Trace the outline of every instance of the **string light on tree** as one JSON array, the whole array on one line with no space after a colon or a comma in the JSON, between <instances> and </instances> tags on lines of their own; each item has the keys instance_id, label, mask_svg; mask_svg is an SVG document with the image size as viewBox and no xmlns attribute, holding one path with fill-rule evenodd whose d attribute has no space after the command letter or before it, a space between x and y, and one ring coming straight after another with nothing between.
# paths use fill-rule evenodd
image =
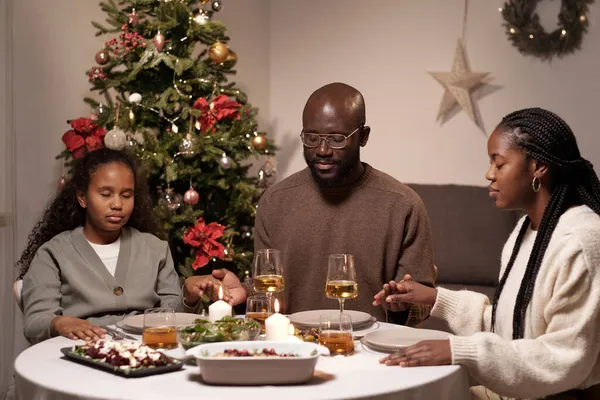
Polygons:
<instances>
[{"instance_id":1,"label":"string light on tree","mask_svg":"<svg viewBox=\"0 0 600 400\"><path fill-rule=\"evenodd\" d=\"M252 229L250 226L244 225L242 226L240 226L240 230L242 238L247 239L253 238L252 237Z\"/></svg>"},{"instance_id":2,"label":"string light on tree","mask_svg":"<svg viewBox=\"0 0 600 400\"><path fill-rule=\"evenodd\" d=\"M226 247L224 251L224 255L223 260L226 261L232 261L235 253L233 247L229 246L227 247Z\"/></svg>"},{"instance_id":3,"label":"string light on tree","mask_svg":"<svg viewBox=\"0 0 600 400\"><path fill-rule=\"evenodd\" d=\"M200 8L194 16L194 20L197 24L201 25L205 25L210 19L210 15L209 14L206 10Z\"/></svg>"}]
</instances>

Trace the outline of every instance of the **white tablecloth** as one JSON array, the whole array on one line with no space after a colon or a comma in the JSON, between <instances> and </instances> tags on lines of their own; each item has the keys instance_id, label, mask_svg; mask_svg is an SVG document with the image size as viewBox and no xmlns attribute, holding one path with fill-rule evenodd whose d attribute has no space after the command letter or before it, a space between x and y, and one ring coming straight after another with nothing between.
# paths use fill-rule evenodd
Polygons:
<instances>
[{"instance_id":1,"label":"white tablecloth","mask_svg":"<svg viewBox=\"0 0 600 400\"><path fill-rule=\"evenodd\" d=\"M21 400L130 399L156 400L175 399L236 399L243 400L276 398L281 399L375 399L470 400L466 371L458 366L423 367L413 368L390 367L379 364L378 359L385 355L361 347L360 342L356 341L356 351L353 356L340 358L320 357L312 380L303 385L286 386L232 387L206 385L201 382L198 366L185 366L183 371L140 378L125 378L78 364L62 358L61 348L71 346L76 343L61 336L38 344L22 352L15 361L17 399ZM407 329L381 323L379 329Z\"/></svg>"}]
</instances>

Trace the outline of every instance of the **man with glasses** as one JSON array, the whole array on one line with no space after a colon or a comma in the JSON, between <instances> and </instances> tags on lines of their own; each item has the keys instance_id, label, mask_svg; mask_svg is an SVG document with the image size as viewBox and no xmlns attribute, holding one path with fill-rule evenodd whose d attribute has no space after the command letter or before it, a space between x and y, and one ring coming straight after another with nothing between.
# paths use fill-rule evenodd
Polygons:
<instances>
[{"instance_id":1,"label":"man with glasses","mask_svg":"<svg viewBox=\"0 0 600 400\"><path fill-rule=\"evenodd\" d=\"M373 296L380 291L383 284L392 280L400 280L409 272L414 280L433 285L433 258L432 241L428 218L422 200L410 188L360 160L360 148L366 146L371 129L366 125L364 98L361 93L346 84L334 83L320 88L311 95L305 106L302 117L303 127L300 137L308 167L271 187L265 192L259 203L255 226L255 248L274 248L282 251L285 283L283 298L285 312L337 308L335 300L327 299L324 292L329 254L348 253L354 255L359 292L358 298L346 300L346 308L367 312L384 321L386 317L385 309L372 305ZM421 319L416 312L409 312L408 307L391 309L389 304L385 302L388 320L414 325Z\"/></svg>"}]
</instances>

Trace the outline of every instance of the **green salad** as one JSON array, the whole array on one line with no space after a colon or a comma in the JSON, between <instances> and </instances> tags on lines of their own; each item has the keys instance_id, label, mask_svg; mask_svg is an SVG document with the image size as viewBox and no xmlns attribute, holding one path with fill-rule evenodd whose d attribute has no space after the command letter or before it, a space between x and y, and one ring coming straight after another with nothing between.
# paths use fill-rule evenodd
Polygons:
<instances>
[{"instance_id":1,"label":"green salad","mask_svg":"<svg viewBox=\"0 0 600 400\"><path fill-rule=\"evenodd\" d=\"M194 325L179 329L179 340L183 347L187 349L203 343L246 340L254 340L260 332L260 324L253 320L247 321L237 318L229 317L225 317L213 323L206 320L198 319L194 321Z\"/></svg>"}]
</instances>

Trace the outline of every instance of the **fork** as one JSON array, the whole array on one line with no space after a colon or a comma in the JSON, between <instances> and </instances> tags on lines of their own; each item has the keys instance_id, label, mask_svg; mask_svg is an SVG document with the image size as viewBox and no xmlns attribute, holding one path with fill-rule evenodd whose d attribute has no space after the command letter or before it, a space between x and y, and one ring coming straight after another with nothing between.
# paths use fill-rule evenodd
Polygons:
<instances>
[{"instance_id":1,"label":"fork","mask_svg":"<svg viewBox=\"0 0 600 400\"><path fill-rule=\"evenodd\" d=\"M113 339L118 341L126 338L132 340L136 340L136 338L134 338L128 335L124 332L120 331L116 329L105 326L102 326Z\"/></svg>"},{"instance_id":2,"label":"fork","mask_svg":"<svg viewBox=\"0 0 600 400\"><path fill-rule=\"evenodd\" d=\"M125 335L123 332L115 331L117 332L108 331L108 334L115 340L120 341L118 340L123 340Z\"/></svg>"}]
</instances>

